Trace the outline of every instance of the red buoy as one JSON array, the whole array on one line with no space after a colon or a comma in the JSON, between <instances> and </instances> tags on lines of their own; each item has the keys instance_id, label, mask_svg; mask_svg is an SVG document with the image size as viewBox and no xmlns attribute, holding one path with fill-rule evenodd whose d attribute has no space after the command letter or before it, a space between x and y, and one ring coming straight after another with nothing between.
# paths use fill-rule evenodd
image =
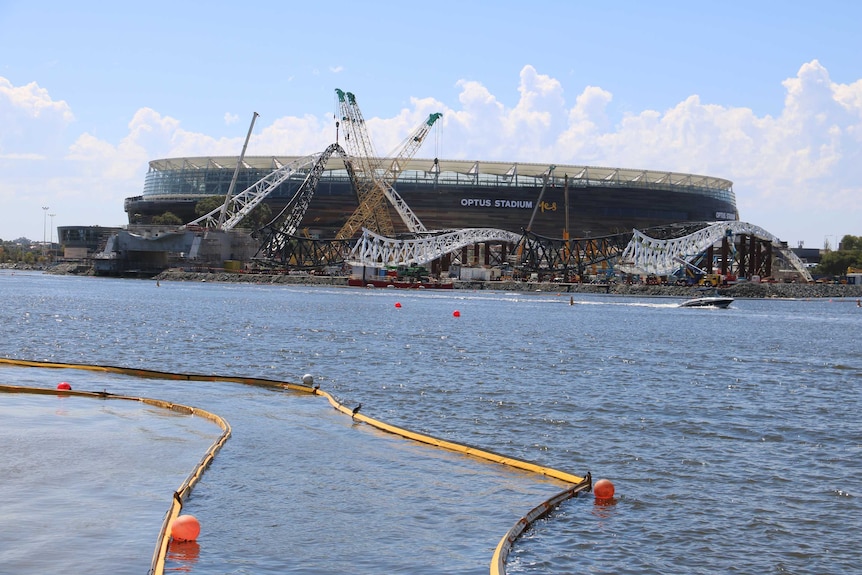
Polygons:
<instances>
[{"instance_id":1,"label":"red buoy","mask_svg":"<svg viewBox=\"0 0 862 575\"><path fill-rule=\"evenodd\" d=\"M402 306L400 302L397 302L393 305L395 305L395 308L401 308Z\"/></svg>"},{"instance_id":2,"label":"red buoy","mask_svg":"<svg viewBox=\"0 0 862 575\"><path fill-rule=\"evenodd\" d=\"M611 481L607 479L601 479L593 484L593 492L596 499L609 499L613 498L615 490Z\"/></svg>"},{"instance_id":3,"label":"red buoy","mask_svg":"<svg viewBox=\"0 0 862 575\"><path fill-rule=\"evenodd\" d=\"M460 311L456 310L453 313L453 317L460 317Z\"/></svg>"},{"instance_id":4,"label":"red buoy","mask_svg":"<svg viewBox=\"0 0 862 575\"><path fill-rule=\"evenodd\" d=\"M170 530L170 534L173 539L179 541L195 541L200 532L200 525L197 519L192 515L180 515L171 523Z\"/></svg>"},{"instance_id":5,"label":"red buoy","mask_svg":"<svg viewBox=\"0 0 862 575\"><path fill-rule=\"evenodd\" d=\"M70 384L69 383L64 381L65 382L60 382L57 386L58 391L59 390L70 390L72 389Z\"/></svg>"}]
</instances>

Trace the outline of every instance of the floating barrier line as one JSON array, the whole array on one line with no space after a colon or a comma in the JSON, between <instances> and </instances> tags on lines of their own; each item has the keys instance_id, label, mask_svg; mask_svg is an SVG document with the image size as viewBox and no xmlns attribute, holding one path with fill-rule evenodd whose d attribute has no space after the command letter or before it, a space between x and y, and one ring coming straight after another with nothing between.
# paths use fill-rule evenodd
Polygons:
<instances>
[{"instance_id":1,"label":"floating barrier line","mask_svg":"<svg viewBox=\"0 0 862 575\"><path fill-rule=\"evenodd\" d=\"M156 379L191 381L203 381L240 383L265 387L282 388L308 392L312 389L308 386L261 378L196 374L185 374L155 370L102 365L47 362L6 358L0 358L0 364L4 364L25 367L33 367L67 369L73 369L102 372L117 373L137 377Z\"/></svg>"},{"instance_id":2,"label":"floating barrier line","mask_svg":"<svg viewBox=\"0 0 862 575\"><path fill-rule=\"evenodd\" d=\"M175 373L155 370L85 364L57 363L4 358L0 358L0 364L31 367L76 369L116 373L138 377L171 380L232 382L276 389L285 389L323 396L337 410L375 428L415 441L511 467L547 476L572 484L569 488L549 498L533 509L513 526L499 542L492 557L490 568L491 575L505 575L506 560L513 544L532 523L549 513L565 500L576 497L582 492L592 490L592 479L589 473L582 477L530 462L509 457L487 450L434 437L391 425L367 416L348 407L327 392L311 386L261 378ZM230 427L222 418L204 411L163 401L113 395L102 392L81 392L36 388L26 388L36 393L82 395L140 400L174 410L178 408L222 422L224 431L220 439L210 449L186 481L174 495L174 500L162 526L150 574L163 575L165 557L170 538L168 526L179 515L184 500L220 448L230 435Z\"/></svg>"},{"instance_id":3,"label":"floating barrier line","mask_svg":"<svg viewBox=\"0 0 862 575\"><path fill-rule=\"evenodd\" d=\"M592 486L591 474L588 472L581 482L576 485L553 496L534 508L514 525L499 542L492 557L490 568L490 575L506 575L506 561L511 548L515 542L534 522L550 513L566 500L577 497L580 493L591 490Z\"/></svg>"},{"instance_id":4,"label":"floating barrier line","mask_svg":"<svg viewBox=\"0 0 862 575\"><path fill-rule=\"evenodd\" d=\"M210 445L205 454L173 495L172 503L163 520L158 537L158 542L152 558L149 575L163 575L166 555L170 540L169 526L174 519L179 516L185 501L192 489L212 462L216 454L231 435L231 428L228 422L216 414L197 408L156 399L99 392L49 389L0 384L0 392L13 393L27 393L45 395L62 395L95 398L104 400L111 399L134 401L188 415L202 417L216 423L222 430L220 436ZM0 363L10 363L1 358Z\"/></svg>"}]
</instances>

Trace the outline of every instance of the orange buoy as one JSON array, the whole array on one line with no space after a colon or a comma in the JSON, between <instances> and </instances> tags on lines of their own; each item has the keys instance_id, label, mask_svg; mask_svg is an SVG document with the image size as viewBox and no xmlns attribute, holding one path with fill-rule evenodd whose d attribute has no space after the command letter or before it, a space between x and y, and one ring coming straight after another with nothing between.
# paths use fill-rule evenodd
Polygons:
<instances>
[{"instance_id":1,"label":"orange buoy","mask_svg":"<svg viewBox=\"0 0 862 575\"><path fill-rule=\"evenodd\" d=\"M70 390L72 389L70 384L69 383L64 381L65 382L60 382L57 386L58 391L59 390Z\"/></svg>"},{"instance_id":2,"label":"orange buoy","mask_svg":"<svg viewBox=\"0 0 862 575\"><path fill-rule=\"evenodd\" d=\"M453 317L460 317L460 311L456 310L453 313Z\"/></svg>"},{"instance_id":3,"label":"orange buoy","mask_svg":"<svg viewBox=\"0 0 862 575\"><path fill-rule=\"evenodd\" d=\"M192 515L180 515L171 523L170 530L170 534L172 538L178 541L195 541L200 532L200 525L197 519Z\"/></svg>"},{"instance_id":4,"label":"orange buoy","mask_svg":"<svg viewBox=\"0 0 862 575\"><path fill-rule=\"evenodd\" d=\"M402 306L400 302L397 302L393 305L395 305L395 308L401 308Z\"/></svg>"},{"instance_id":5,"label":"orange buoy","mask_svg":"<svg viewBox=\"0 0 862 575\"><path fill-rule=\"evenodd\" d=\"M613 498L615 490L611 481L607 479L599 479L593 486L593 492L596 499L609 499Z\"/></svg>"}]
</instances>

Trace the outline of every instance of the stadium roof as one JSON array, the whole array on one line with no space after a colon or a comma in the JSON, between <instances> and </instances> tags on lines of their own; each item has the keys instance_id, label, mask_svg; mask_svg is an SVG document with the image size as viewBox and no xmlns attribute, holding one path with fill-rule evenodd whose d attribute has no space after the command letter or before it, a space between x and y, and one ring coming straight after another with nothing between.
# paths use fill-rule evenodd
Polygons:
<instances>
[{"instance_id":1,"label":"stadium roof","mask_svg":"<svg viewBox=\"0 0 862 575\"><path fill-rule=\"evenodd\" d=\"M507 177L529 177L540 178L552 171L552 178L560 183L566 175L571 180L603 181L609 184L635 184L709 188L716 190L732 191L733 182L725 179L702 175L663 171L575 165L452 160L436 160L418 158L404 162L399 166L401 172L415 171L428 173L447 172L473 176L488 175ZM207 169L235 169L239 156L210 156L160 159L149 161L150 171L161 171ZM248 169L275 170L302 158L304 156L245 156L243 163ZM344 161L333 154L326 165L328 170L344 170Z\"/></svg>"}]
</instances>

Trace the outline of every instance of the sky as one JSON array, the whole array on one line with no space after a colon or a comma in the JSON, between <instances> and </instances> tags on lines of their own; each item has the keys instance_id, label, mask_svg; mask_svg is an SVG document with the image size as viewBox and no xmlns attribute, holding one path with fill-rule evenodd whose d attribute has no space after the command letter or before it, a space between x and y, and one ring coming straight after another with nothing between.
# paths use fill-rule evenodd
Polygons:
<instances>
[{"instance_id":1,"label":"sky","mask_svg":"<svg viewBox=\"0 0 862 575\"><path fill-rule=\"evenodd\" d=\"M854 1L613 1L434 1L224 2L153 1L129 3L0 0L0 239L56 239L57 225L127 225L124 198L140 195L151 159L240 154L254 112L259 113L246 155L313 155L335 141L336 88L355 93L377 154L391 153L431 112L444 116L417 154L419 158L565 164L685 172L732 180L741 220L758 225L795 247L834 247L844 234L862 235L862 3Z\"/></svg>"}]
</instances>

